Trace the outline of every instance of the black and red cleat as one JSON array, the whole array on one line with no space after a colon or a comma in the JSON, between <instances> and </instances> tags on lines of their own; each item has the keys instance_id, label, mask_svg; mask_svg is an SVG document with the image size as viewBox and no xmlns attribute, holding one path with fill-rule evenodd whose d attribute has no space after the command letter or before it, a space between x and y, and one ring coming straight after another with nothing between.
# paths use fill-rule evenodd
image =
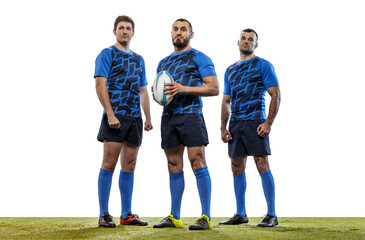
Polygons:
<instances>
[{"instance_id":1,"label":"black and red cleat","mask_svg":"<svg viewBox=\"0 0 365 240\"><path fill-rule=\"evenodd\" d=\"M147 226L148 224L148 222L141 220L137 214L133 214L130 212L126 218L120 218L120 224L124 225L128 225L143 226Z\"/></svg>"}]
</instances>

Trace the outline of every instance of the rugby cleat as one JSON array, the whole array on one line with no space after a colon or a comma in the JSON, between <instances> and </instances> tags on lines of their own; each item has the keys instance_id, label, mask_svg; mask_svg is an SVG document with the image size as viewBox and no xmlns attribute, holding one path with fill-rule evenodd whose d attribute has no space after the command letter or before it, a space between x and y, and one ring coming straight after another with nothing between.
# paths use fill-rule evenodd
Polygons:
<instances>
[{"instance_id":1,"label":"rugby cleat","mask_svg":"<svg viewBox=\"0 0 365 240\"><path fill-rule=\"evenodd\" d=\"M123 225L128 225L143 226L147 226L148 224L148 222L144 221L139 218L138 214L133 214L130 212L126 218L120 218L120 224Z\"/></svg>"},{"instance_id":2,"label":"rugby cleat","mask_svg":"<svg viewBox=\"0 0 365 240\"><path fill-rule=\"evenodd\" d=\"M260 227L274 227L279 225L277 217L275 217L271 215L267 214L264 218L257 226Z\"/></svg>"},{"instance_id":3,"label":"rugby cleat","mask_svg":"<svg viewBox=\"0 0 365 240\"><path fill-rule=\"evenodd\" d=\"M249 221L247 215L246 215L243 217L237 214L233 214L235 215L229 219L225 221L219 222L219 225L244 225L249 223Z\"/></svg>"},{"instance_id":4,"label":"rugby cleat","mask_svg":"<svg viewBox=\"0 0 365 240\"><path fill-rule=\"evenodd\" d=\"M116 227L116 225L114 221L113 222L113 217L108 213L104 213L99 219L98 223L98 227L108 227L112 228Z\"/></svg>"},{"instance_id":5,"label":"rugby cleat","mask_svg":"<svg viewBox=\"0 0 365 240\"><path fill-rule=\"evenodd\" d=\"M212 225L210 220L209 222L209 217L204 214L195 222L195 223L189 226L189 230L208 230L212 229Z\"/></svg>"},{"instance_id":6,"label":"rugby cleat","mask_svg":"<svg viewBox=\"0 0 365 240\"><path fill-rule=\"evenodd\" d=\"M169 215L161 221L161 222L154 225L153 228L158 228L175 227L182 227L183 225L183 224L180 218L178 221L177 219L173 218L173 215Z\"/></svg>"}]
</instances>

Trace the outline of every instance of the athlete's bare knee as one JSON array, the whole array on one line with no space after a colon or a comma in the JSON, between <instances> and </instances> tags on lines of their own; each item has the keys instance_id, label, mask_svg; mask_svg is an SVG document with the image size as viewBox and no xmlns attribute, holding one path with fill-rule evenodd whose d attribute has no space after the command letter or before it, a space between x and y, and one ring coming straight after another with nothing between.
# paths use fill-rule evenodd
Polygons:
<instances>
[{"instance_id":1,"label":"athlete's bare knee","mask_svg":"<svg viewBox=\"0 0 365 240\"><path fill-rule=\"evenodd\" d=\"M120 161L122 162L122 170L126 172L134 172L136 165L136 159L131 159L133 160L124 160Z\"/></svg>"},{"instance_id":2,"label":"athlete's bare knee","mask_svg":"<svg viewBox=\"0 0 365 240\"><path fill-rule=\"evenodd\" d=\"M206 166L206 163L204 155L200 153L197 154L193 155L191 155L189 156L189 160L192 168L193 170L194 171L198 169L202 168Z\"/></svg>"},{"instance_id":3,"label":"athlete's bare knee","mask_svg":"<svg viewBox=\"0 0 365 240\"><path fill-rule=\"evenodd\" d=\"M173 148L167 149L165 149L165 154L167 159L168 165L168 169L170 173L175 173L183 171L183 160L184 146L182 145L180 145Z\"/></svg>"},{"instance_id":4,"label":"athlete's bare knee","mask_svg":"<svg viewBox=\"0 0 365 240\"><path fill-rule=\"evenodd\" d=\"M205 151L205 150L204 146L199 146L195 147L189 147L188 150L188 157L193 171L202 168L206 166Z\"/></svg>"},{"instance_id":5,"label":"athlete's bare knee","mask_svg":"<svg viewBox=\"0 0 365 240\"><path fill-rule=\"evenodd\" d=\"M115 162L111 161L103 161L102 166L101 168L108 171L114 172L116 164Z\"/></svg>"},{"instance_id":6,"label":"athlete's bare knee","mask_svg":"<svg viewBox=\"0 0 365 240\"><path fill-rule=\"evenodd\" d=\"M267 156L255 156L254 158L256 165L257 169L260 174L266 172L270 170L270 168L268 158Z\"/></svg>"},{"instance_id":7,"label":"athlete's bare knee","mask_svg":"<svg viewBox=\"0 0 365 240\"><path fill-rule=\"evenodd\" d=\"M168 169L170 173L175 173L183 171L183 165L182 161L177 160L173 161L169 160L168 163Z\"/></svg>"},{"instance_id":8,"label":"athlete's bare knee","mask_svg":"<svg viewBox=\"0 0 365 240\"><path fill-rule=\"evenodd\" d=\"M126 172L132 172L135 170L137 159L138 152L139 150L139 146L134 145L127 142L124 142L121 152L120 158L122 170Z\"/></svg>"},{"instance_id":9,"label":"athlete's bare knee","mask_svg":"<svg viewBox=\"0 0 365 240\"><path fill-rule=\"evenodd\" d=\"M245 172L246 158L247 157L242 157L244 158L231 158L231 167L233 175L241 175Z\"/></svg>"},{"instance_id":10,"label":"athlete's bare knee","mask_svg":"<svg viewBox=\"0 0 365 240\"><path fill-rule=\"evenodd\" d=\"M231 167L233 175L242 175L244 172L244 166L243 168L242 164L235 164L233 161L231 164Z\"/></svg>"},{"instance_id":11,"label":"athlete's bare knee","mask_svg":"<svg viewBox=\"0 0 365 240\"><path fill-rule=\"evenodd\" d=\"M114 142L112 142L104 141L104 150L103 157L102 168L109 171L113 171L113 173L116 166L120 152L122 144Z\"/></svg>"}]
</instances>

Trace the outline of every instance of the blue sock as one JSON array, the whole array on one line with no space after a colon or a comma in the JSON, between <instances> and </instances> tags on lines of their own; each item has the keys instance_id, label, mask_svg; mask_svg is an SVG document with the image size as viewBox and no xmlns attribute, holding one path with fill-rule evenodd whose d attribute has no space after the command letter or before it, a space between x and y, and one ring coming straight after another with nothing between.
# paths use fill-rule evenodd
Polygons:
<instances>
[{"instance_id":1,"label":"blue sock","mask_svg":"<svg viewBox=\"0 0 365 240\"><path fill-rule=\"evenodd\" d=\"M171 204L171 213L170 213L175 219L179 220L180 218L180 213L182 197L184 190L185 185L184 180L184 171L176 173L171 173L169 174L170 178L170 184Z\"/></svg>"},{"instance_id":2,"label":"blue sock","mask_svg":"<svg viewBox=\"0 0 365 240\"><path fill-rule=\"evenodd\" d=\"M122 210L121 216L122 218L126 218L131 211L131 205L133 188L134 180L134 172L128 173L130 172L125 172L121 170L120 172L119 181L119 186L121 198L121 202Z\"/></svg>"},{"instance_id":3,"label":"blue sock","mask_svg":"<svg viewBox=\"0 0 365 240\"><path fill-rule=\"evenodd\" d=\"M110 194L110 192L112 181L113 172L108 171L103 169L100 169L98 181L98 193L99 199L100 213L99 218L105 213L109 213L108 207L108 203Z\"/></svg>"},{"instance_id":4,"label":"blue sock","mask_svg":"<svg viewBox=\"0 0 365 240\"><path fill-rule=\"evenodd\" d=\"M245 193L247 184L246 181L246 173L241 174L243 175L233 175L234 181L234 188L236 200L237 214L243 217L246 215L245 202Z\"/></svg>"},{"instance_id":5,"label":"blue sock","mask_svg":"<svg viewBox=\"0 0 365 240\"><path fill-rule=\"evenodd\" d=\"M260 175L262 179L262 184L267 204L268 210L267 214L269 214L275 217L276 217L275 208L275 187L274 180L272 175L271 170L268 171L261 174Z\"/></svg>"},{"instance_id":6,"label":"blue sock","mask_svg":"<svg viewBox=\"0 0 365 240\"><path fill-rule=\"evenodd\" d=\"M204 214L209 217L209 220L211 220L210 212L211 194L211 181L208 169L206 166L195 171L194 172L194 173L196 177L199 194L202 207L202 214Z\"/></svg>"}]
</instances>

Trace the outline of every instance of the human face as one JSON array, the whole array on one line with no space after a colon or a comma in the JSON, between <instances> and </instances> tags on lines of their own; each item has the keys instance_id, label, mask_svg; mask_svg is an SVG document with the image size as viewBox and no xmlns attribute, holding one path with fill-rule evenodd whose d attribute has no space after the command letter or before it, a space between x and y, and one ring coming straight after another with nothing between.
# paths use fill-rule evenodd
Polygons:
<instances>
[{"instance_id":1,"label":"human face","mask_svg":"<svg viewBox=\"0 0 365 240\"><path fill-rule=\"evenodd\" d=\"M116 36L117 40L121 45L125 46L129 45L130 42L134 34L134 32L132 29L132 23L122 21L118 23L117 28L113 30L114 35Z\"/></svg>"},{"instance_id":2,"label":"human face","mask_svg":"<svg viewBox=\"0 0 365 240\"><path fill-rule=\"evenodd\" d=\"M252 54L257 47L258 46L257 42L257 38L255 33L253 32L242 32L240 36L240 40L238 42L239 50L245 55L247 55Z\"/></svg>"},{"instance_id":3,"label":"human face","mask_svg":"<svg viewBox=\"0 0 365 240\"><path fill-rule=\"evenodd\" d=\"M188 46L190 41L193 37L194 33L190 31L188 22L177 21L173 24L172 29L171 35L172 37L172 41L174 46L179 49L182 49Z\"/></svg>"}]
</instances>

